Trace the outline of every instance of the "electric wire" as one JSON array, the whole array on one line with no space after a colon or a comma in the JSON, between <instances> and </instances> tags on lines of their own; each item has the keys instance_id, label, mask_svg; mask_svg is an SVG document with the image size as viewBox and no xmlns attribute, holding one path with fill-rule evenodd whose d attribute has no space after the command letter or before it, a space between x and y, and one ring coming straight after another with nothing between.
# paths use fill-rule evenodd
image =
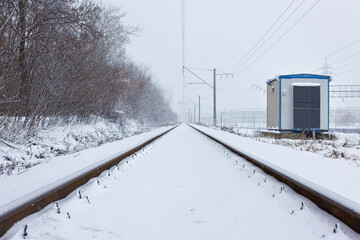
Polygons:
<instances>
[{"instance_id":1,"label":"electric wire","mask_svg":"<svg viewBox=\"0 0 360 240\"><path fill-rule=\"evenodd\" d=\"M234 75L235 77L237 76L253 65L255 63L262 57L271 49L289 32L313 9L319 2L321 0L317 0L300 18L283 34L277 41L276 41L261 55L251 63L244 69L240 72L239 72ZM294 10L298 9L299 5L298 7ZM303 2L300 4L301 5ZM294 11L293 12L294 14Z\"/></svg>"},{"instance_id":2,"label":"electric wire","mask_svg":"<svg viewBox=\"0 0 360 240\"><path fill-rule=\"evenodd\" d=\"M360 42L360 38L359 40L355 40L357 41L351 43L340 49L335 51L336 52L331 53L328 55L312 63L305 66L294 71L295 72L297 72L307 68L313 65L322 61L323 61L323 59L333 56L355 45Z\"/></svg>"},{"instance_id":3,"label":"electric wire","mask_svg":"<svg viewBox=\"0 0 360 240\"><path fill-rule=\"evenodd\" d=\"M352 72L360 69L360 67L356 67L358 68L354 68L344 72L343 72L336 75L339 76Z\"/></svg>"},{"instance_id":4,"label":"electric wire","mask_svg":"<svg viewBox=\"0 0 360 240\"><path fill-rule=\"evenodd\" d=\"M360 62L360 59L358 59L349 63L336 68L335 69L337 70L342 69L354 64L355 63L356 63Z\"/></svg>"},{"instance_id":5,"label":"electric wire","mask_svg":"<svg viewBox=\"0 0 360 240\"><path fill-rule=\"evenodd\" d=\"M273 28L283 16L293 4L296 0L293 0L290 4L277 19L271 26L263 35L253 47L247 53L235 66L231 68L228 72L231 72L238 67L245 58L252 52L265 37Z\"/></svg>"},{"instance_id":6,"label":"electric wire","mask_svg":"<svg viewBox=\"0 0 360 240\"><path fill-rule=\"evenodd\" d=\"M319 2L321 0L317 0L300 18L283 34L277 41L276 41L262 54L257 58L245 68L241 71L235 74L235 76L237 76L242 73L250 67L260 59L270 50L288 33L311 11Z\"/></svg>"},{"instance_id":7,"label":"electric wire","mask_svg":"<svg viewBox=\"0 0 360 240\"><path fill-rule=\"evenodd\" d=\"M247 59L234 69L233 70L234 72L237 71L249 61L250 61L251 58L265 45L278 31L295 13L302 5L306 0L302 0L302 1L290 14L281 24L277 27L265 41L251 54Z\"/></svg>"},{"instance_id":8,"label":"electric wire","mask_svg":"<svg viewBox=\"0 0 360 240\"><path fill-rule=\"evenodd\" d=\"M195 70L204 71L213 71L213 69L204 68L196 67L191 67L187 66L187 68Z\"/></svg>"},{"instance_id":9,"label":"electric wire","mask_svg":"<svg viewBox=\"0 0 360 240\"><path fill-rule=\"evenodd\" d=\"M184 105L185 99L185 80L186 82L185 75L185 68L184 70L185 64L185 0L181 0L181 22L182 40L182 80L183 84L182 93L183 113L182 115L183 119L184 121L185 119L185 103Z\"/></svg>"},{"instance_id":10,"label":"electric wire","mask_svg":"<svg viewBox=\"0 0 360 240\"><path fill-rule=\"evenodd\" d=\"M275 30L256 50L250 57L248 57L246 61L236 68L236 70L238 70L255 55L271 38L290 18L301 6L305 1L306 0L303 0L290 14ZM308 13L320 0L318 0L300 19L283 35L269 48L265 53L261 55L261 57L268 51L279 41L280 41L283 36L284 36ZM248 68L258 60L260 58L258 58L245 69L245 70ZM290 5L281 16L286 12L293 3L292 1ZM224 89L230 84L230 80L227 85L222 89ZM234 77L235 77L240 74L235 74ZM243 72L242 70L241 73Z\"/></svg>"},{"instance_id":11,"label":"electric wire","mask_svg":"<svg viewBox=\"0 0 360 240\"><path fill-rule=\"evenodd\" d=\"M359 54L360 52L359 50L358 52L356 52L352 54L342 58L329 64L328 63L329 68L334 69L334 68L330 66L332 66L347 59ZM347 64L340 67L335 67L336 70L346 67L349 65L353 65L352 64L357 62L360 60L356 61L355 61ZM314 70L313 71L313 72L317 72L323 68L319 68Z\"/></svg>"},{"instance_id":12,"label":"electric wire","mask_svg":"<svg viewBox=\"0 0 360 240\"><path fill-rule=\"evenodd\" d=\"M330 64L328 65L333 65L343 61L344 60L345 60L354 56L360 53L360 51L359 51L357 52L356 52L352 54L342 58L338 60L333 62Z\"/></svg>"}]
</instances>

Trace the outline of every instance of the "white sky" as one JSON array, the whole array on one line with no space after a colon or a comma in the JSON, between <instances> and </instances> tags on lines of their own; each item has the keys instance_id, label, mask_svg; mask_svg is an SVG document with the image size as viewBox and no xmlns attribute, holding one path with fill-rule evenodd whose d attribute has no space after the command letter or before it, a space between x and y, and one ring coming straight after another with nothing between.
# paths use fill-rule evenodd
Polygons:
<instances>
[{"instance_id":1,"label":"white sky","mask_svg":"<svg viewBox=\"0 0 360 240\"><path fill-rule=\"evenodd\" d=\"M302 72L315 73L321 73L320 67L324 64L324 60L300 71L296 71L360 39L360 0L320 0L318 4L286 35L268 52L254 64L242 73L231 79L219 78L217 82L218 88L218 111L245 108L266 108L266 95L252 88L252 83L264 88L266 80L280 74L298 73ZM240 61L290 4L294 0L258 0L250 1L228 0L185 0L185 13L186 17L185 32L185 52L186 66L190 67L210 69L216 68L222 71L229 71L236 63ZM182 111L182 78L181 17L181 0L155 0L147 1L125 0L120 1L112 0L102 0L105 4L115 5L127 13L124 22L133 25L138 25L144 29L137 37L133 37L128 50L129 56L137 62L150 66L159 84L165 89L167 96L171 97L171 105L179 115ZM351 47L328 58L328 62L334 69L333 84L360 84L360 42ZM306 0L294 14L249 62L244 65L245 67L265 51L291 27L317 0ZM212 89L204 85L190 85L185 88L185 95L196 102L198 94L205 98L201 103L203 114L211 114L212 108ZM360 98L347 99L331 101L331 108L360 106ZM212 84L212 72L195 69L191 69L197 74ZM275 27L275 28L304 0L295 0L294 4ZM187 73L186 78L188 82L199 82L196 78ZM352 54L356 55L332 65L335 62ZM350 72L344 73L355 68L359 69Z\"/></svg>"}]
</instances>

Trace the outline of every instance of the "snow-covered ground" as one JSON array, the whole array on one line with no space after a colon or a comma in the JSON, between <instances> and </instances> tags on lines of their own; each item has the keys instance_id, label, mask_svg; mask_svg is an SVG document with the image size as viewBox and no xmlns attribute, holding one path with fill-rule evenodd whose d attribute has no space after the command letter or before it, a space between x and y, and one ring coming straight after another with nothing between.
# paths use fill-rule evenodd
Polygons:
<instances>
[{"instance_id":1,"label":"snow-covered ground","mask_svg":"<svg viewBox=\"0 0 360 240\"><path fill-rule=\"evenodd\" d=\"M204 239L250 239L360 239L360 236L331 216L317 208L312 202L297 194L283 184L265 174L259 169L186 125L181 125L137 154L122 162L118 168L113 168L99 178L92 180L62 201L49 205L46 209L19 222L5 235L2 239L23 239L24 226L27 225L27 239L145 239L149 240Z\"/></svg>"},{"instance_id":2,"label":"snow-covered ground","mask_svg":"<svg viewBox=\"0 0 360 240\"><path fill-rule=\"evenodd\" d=\"M36 135L29 137L21 134L8 136L3 133L4 137L11 138L11 141L0 138L0 179L9 175L18 174L27 169L38 164L50 161L52 158L67 154L75 153L88 148L92 148L103 144L107 142L118 140L143 132L148 131L152 128L134 121L128 120L121 126L116 123L98 119L96 122L87 124L74 124L52 125L43 129L39 129Z\"/></svg>"},{"instance_id":3,"label":"snow-covered ground","mask_svg":"<svg viewBox=\"0 0 360 240\"><path fill-rule=\"evenodd\" d=\"M304 139L300 140L284 139L276 140L272 138L263 137L259 135L259 131L254 129L234 128L229 128L225 130L243 137L247 137L257 141L279 145L285 146L300 151L306 151L316 153L328 158L340 159L344 160L350 164L360 167L360 133L351 133L331 132L335 135L335 140L320 140Z\"/></svg>"},{"instance_id":4,"label":"snow-covered ground","mask_svg":"<svg viewBox=\"0 0 360 240\"><path fill-rule=\"evenodd\" d=\"M138 145L158 135L171 128L172 127L162 127L154 130L116 141L104 144L100 146L80 151L76 153L55 157L51 159L51 160L35 166L19 174L9 176L5 178L0 178L0 215L16 206L20 205L36 195L54 187L69 179L80 174L89 168L94 168L94 165L100 164L113 158L118 154L133 148Z\"/></svg>"},{"instance_id":5,"label":"snow-covered ground","mask_svg":"<svg viewBox=\"0 0 360 240\"><path fill-rule=\"evenodd\" d=\"M275 145L268 139L271 142L264 142L258 137L253 138L240 136L218 129L204 127L195 125L195 127L200 129L205 132L222 140L234 145L239 149L265 160L270 163L278 167L290 172L318 185L347 198L352 201L360 204L360 167L352 161L345 160L344 158L329 158L319 154L308 151L300 151L287 146L284 146L279 144Z\"/></svg>"}]
</instances>

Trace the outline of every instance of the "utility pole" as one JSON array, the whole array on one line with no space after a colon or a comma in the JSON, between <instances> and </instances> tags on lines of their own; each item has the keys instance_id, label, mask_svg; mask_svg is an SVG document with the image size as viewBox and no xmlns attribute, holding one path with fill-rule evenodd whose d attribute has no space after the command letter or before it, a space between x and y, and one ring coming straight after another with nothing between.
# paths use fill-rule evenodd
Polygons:
<instances>
[{"instance_id":1,"label":"utility pole","mask_svg":"<svg viewBox=\"0 0 360 240\"><path fill-rule=\"evenodd\" d=\"M184 95L184 99L185 98L189 101L183 102L178 102L184 105L185 106L189 105L189 104L194 106L194 108L192 111L191 107L193 106L189 106L189 108L187 108L188 114L187 112L188 116L187 118L188 118L187 122L191 123L195 123L196 121L196 103L197 105L196 101L194 101L190 98Z\"/></svg>"},{"instance_id":2,"label":"utility pole","mask_svg":"<svg viewBox=\"0 0 360 240\"><path fill-rule=\"evenodd\" d=\"M232 73L228 73L218 74L217 75L216 70L214 67L213 72L213 102L214 100L213 105L213 124L215 127L217 123L216 114L216 76L233 76L233 74Z\"/></svg>"},{"instance_id":3,"label":"utility pole","mask_svg":"<svg viewBox=\"0 0 360 240\"><path fill-rule=\"evenodd\" d=\"M198 114L198 123L201 123L201 100L210 100L207 98L202 98L199 94L198 99L198 107L199 105Z\"/></svg>"},{"instance_id":4,"label":"utility pole","mask_svg":"<svg viewBox=\"0 0 360 240\"><path fill-rule=\"evenodd\" d=\"M223 127L223 115L221 111L220 115L221 113L221 127Z\"/></svg>"},{"instance_id":5,"label":"utility pole","mask_svg":"<svg viewBox=\"0 0 360 240\"><path fill-rule=\"evenodd\" d=\"M191 123L192 119L192 112L189 108L188 110L188 123Z\"/></svg>"},{"instance_id":6,"label":"utility pole","mask_svg":"<svg viewBox=\"0 0 360 240\"><path fill-rule=\"evenodd\" d=\"M184 66L183 68L185 69L192 74L198 78L203 83L190 83L193 84L205 84L209 86L211 88L213 88L213 125L216 126L216 76L223 75L227 77L229 75L233 77L233 75L232 73L228 73L218 74L216 73L216 69L214 68L213 70L209 69L211 71L213 71L213 86L212 86L196 74L193 72L188 68Z\"/></svg>"},{"instance_id":7,"label":"utility pole","mask_svg":"<svg viewBox=\"0 0 360 240\"><path fill-rule=\"evenodd\" d=\"M213 125L216 126L216 70L214 67L213 72Z\"/></svg>"},{"instance_id":8,"label":"utility pole","mask_svg":"<svg viewBox=\"0 0 360 240\"><path fill-rule=\"evenodd\" d=\"M181 23L182 27L181 31L182 39L182 100L183 104L182 115L182 121L185 121L185 103L184 105L185 99L185 88L186 84L185 75L185 0L181 0Z\"/></svg>"},{"instance_id":9,"label":"utility pole","mask_svg":"<svg viewBox=\"0 0 360 240\"><path fill-rule=\"evenodd\" d=\"M200 102L200 94L198 97L198 104L199 108L198 115L198 123L200 123L200 110L201 112L200 108L201 110L200 105L201 107Z\"/></svg>"}]
</instances>

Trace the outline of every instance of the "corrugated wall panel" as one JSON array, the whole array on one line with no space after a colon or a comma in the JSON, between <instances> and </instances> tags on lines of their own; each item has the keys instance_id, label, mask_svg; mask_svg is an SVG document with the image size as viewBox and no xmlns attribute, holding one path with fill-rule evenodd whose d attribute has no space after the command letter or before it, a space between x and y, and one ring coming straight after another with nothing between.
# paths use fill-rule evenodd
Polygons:
<instances>
[{"instance_id":1,"label":"corrugated wall panel","mask_svg":"<svg viewBox=\"0 0 360 240\"><path fill-rule=\"evenodd\" d=\"M294 114L293 112L294 120L294 128L308 129L315 128L320 128L320 86L313 87L307 86L293 86L293 102Z\"/></svg>"},{"instance_id":2,"label":"corrugated wall panel","mask_svg":"<svg viewBox=\"0 0 360 240\"><path fill-rule=\"evenodd\" d=\"M278 81L274 81L270 84L273 86L267 85L267 128L272 129L278 129L279 127L279 83Z\"/></svg>"}]
</instances>

